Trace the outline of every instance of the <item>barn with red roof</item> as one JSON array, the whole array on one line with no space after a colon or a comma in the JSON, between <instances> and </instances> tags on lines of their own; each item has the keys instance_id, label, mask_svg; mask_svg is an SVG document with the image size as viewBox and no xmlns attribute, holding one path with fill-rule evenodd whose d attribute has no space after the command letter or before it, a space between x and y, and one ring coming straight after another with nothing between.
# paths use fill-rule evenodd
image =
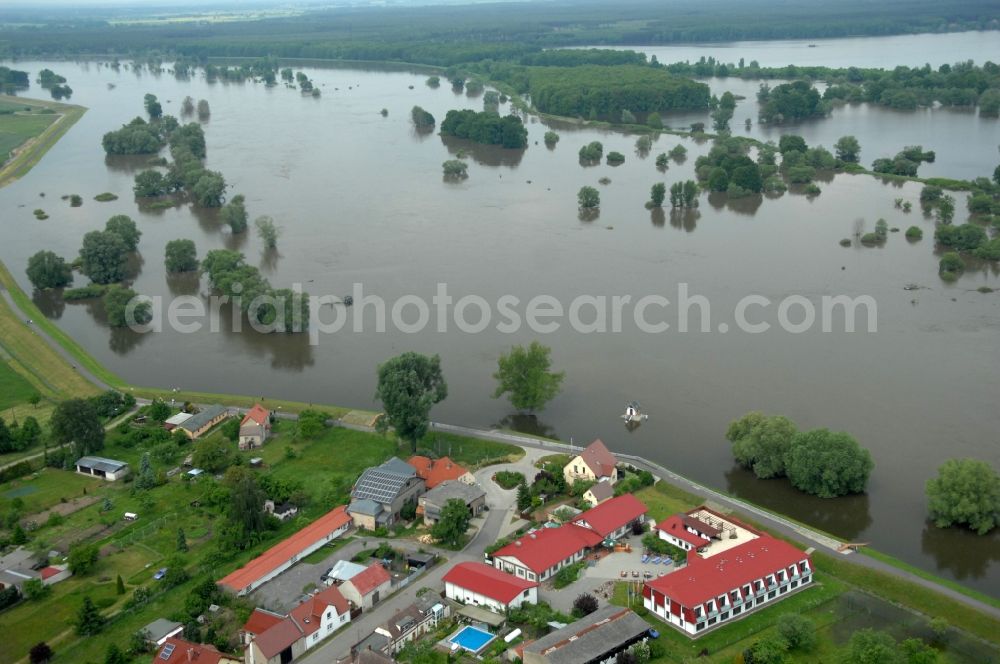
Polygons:
<instances>
[{"instance_id":1,"label":"barn with red roof","mask_svg":"<svg viewBox=\"0 0 1000 664\"><path fill-rule=\"evenodd\" d=\"M464 603L485 607L502 614L510 608L516 608L526 603L537 604L538 582L525 579L503 572L481 562L461 562L452 567L443 577L447 597Z\"/></svg>"},{"instance_id":2,"label":"barn with red roof","mask_svg":"<svg viewBox=\"0 0 1000 664\"><path fill-rule=\"evenodd\" d=\"M344 506L339 506L271 548L219 581L220 586L240 596L248 593L286 570L303 557L347 532L351 525L352 521Z\"/></svg>"},{"instance_id":3,"label":"barn with red roof","mask_svg":"<svg viewBox=\"0 0 1000 664\"><path fill-rule=\"evenodd\" d=\"M391 593L391 577L384 567L378 562L373 562L365 570L352 577L339 586L345 597L358 606L368 610Z\"/></svg>"}]
</instances>

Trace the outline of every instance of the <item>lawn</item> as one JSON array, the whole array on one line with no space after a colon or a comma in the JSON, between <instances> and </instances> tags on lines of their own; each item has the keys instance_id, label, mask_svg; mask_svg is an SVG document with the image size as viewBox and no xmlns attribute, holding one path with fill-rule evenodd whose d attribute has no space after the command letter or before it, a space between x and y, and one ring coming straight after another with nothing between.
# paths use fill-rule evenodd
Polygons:
<instances>
[{"instance_id":1,"label":"lawn","mask_svg":"<svg viewBox=\"0 0 1000 664\"><path fill-rule=\"evenodd\" d=\"M447 456L456 462L470 469L474 469L493 464L514 461L524 456L524 450L519 446L463 436L450 433L431 431L418 444L418 453L430 454L436 457Z\"/></svg>"},{"instance_id":2,"label":"lawn","mask_svg":"<svg viewBox=\"0 0 1000 664\"><path fill-rule=\"evenodd\" d=\"M0 513L9 509L13 500L18 497L23 503L22 513L27 515L39 512L60 503L85 495L85 491L94 491L101 487L102 481L95 478L88 477L69 471L46 468L34 474L3 484L0 488Z\"/></svg>"},{"instance_id":3,"label":"lawn","mask_svg":"<svg viewBox=\"0 0 1000 664\"><path fill-rule=\"evenodd\" d=\"M662 481L651 486L640 489L634 495L649 508L649 516L658 522L673 514L689 510L705 502L697 497Z\"/></svg>"},{"instance_id":4,"label":"lawn","mask_svg":"<svg viewBox=\"0 0 1000 664\"><path fill-rule=\"evenodd\" d=\"M18 404L26 402L36 391L31 383L14 370L12 366L6 361L0 361L0 412Z\"/></svg>"},{"instance_id":5,"label":"lawn","mask_svg":"<svg viewBox=\"0 0 1000 664\"><path fill-rule=\"evenodd\" d=\"M30 325L12 310L4 299L0 298L0 346L9 358L7 365L33 385L36 391L46 397L57 399L94 395L100 391L86 379L38 336ZM4 266L0 265L0 282L8 289L15 300L20 298L30 304L30 300L18 287ZM36 321L45 320L35 308L36 315L32 318Z\"/></svg>"},{"instance_id":6,"label":"lawn","mask_svg":"<svg viewBox=\"0 0 1000 664\"><path fill-rule=\"evenodd\" d=\"M0 115L0 154L5 162L10 152L26 141L39 135L60 116L56 114L19 114L10 114Z\"/></svg>"}]
</instances>

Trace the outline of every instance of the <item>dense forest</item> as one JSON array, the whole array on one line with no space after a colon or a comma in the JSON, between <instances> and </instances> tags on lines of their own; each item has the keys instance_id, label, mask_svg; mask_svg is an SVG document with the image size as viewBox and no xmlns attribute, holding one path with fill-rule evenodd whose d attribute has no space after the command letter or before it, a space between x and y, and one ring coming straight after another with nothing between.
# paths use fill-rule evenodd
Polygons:
<instances>
[{"instance_id":1,"label":"dense forest","mask_svg":"<svg viewBox=\"0 0 1000 664\"><path fill-rule=\"evenodd\" d=\"M471 110L449 110L439 128L442 134L471 140L478 143L501 146L505 148L527 148L527 131L520 119L514 115L503 117L491 112L478 112Z\"/></svg>"},{"instance_id":2,"label":"dense forest","mask_svg":"<svg viewBox=\"0 0 1000 664\"><path fill-rule=\"evenodd\" d=\"M660 68L632 65L608 66L585 65L570 67L537 67L503 66L491 68L490 78L511 84L518 92L530 94L534 106L543 112L565 116L597 117L620 116L623 110L644 113L677 109L707 109L711 94L707 85L671 74Z\"/></svg>"},{"instance_id":3,"label":"dense forest","mask_svg":"<svg viewBox=\"0 0 1000 664\"><path fill-rule=\"evenodd\" d=\"M558 0L554 2L522 4L513 9L510 3L417 7L350 7L314 10L279 18L194 23L178 21L112 23L116 10L75 10L71 15L51 9L6 9L0 16L0 52L17 55L61 54L134 55L158 51L165 54L194 56L259 56L404 61L444 66L490 59L516 61L549 47L595 44L650 44L757 39L818 38L1000 28L992 0L956 0L945 4L931 0L889 0L875 4L860 0L826 3L815 0L742 1L720 0L708 6L696 0L677 0L667 13L658 0L627 0L611 3L588 0Z\"/></svg>"},{"instance_id":4,"label":"dense forest","mask_svg":"<svg viewBox=\"0 0 1000 664\"><path fill-rule=\"evenodd\" d=\"M13 94L19 90L29 87L30 81L27 71L14 70L0 65L0 92L7 94Z\"/></svg>"}]
</instances>

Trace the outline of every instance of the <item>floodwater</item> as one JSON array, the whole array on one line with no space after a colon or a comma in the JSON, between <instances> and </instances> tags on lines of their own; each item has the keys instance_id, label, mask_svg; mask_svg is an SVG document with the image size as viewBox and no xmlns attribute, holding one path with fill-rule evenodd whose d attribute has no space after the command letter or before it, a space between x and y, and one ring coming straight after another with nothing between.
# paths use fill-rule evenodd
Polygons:
<instances>
[{"instance_id":1,"label":"floodwater","mask_svg":"<svg viewBox=\"0 0 1000 664\"><path fill-rule=\"evenodd\" d=\"M650 185L692 178L694 159L710 146L662 134L647 157L635 154L633 135L558 125L561 141L552 151L540 141L548 126L529 118L530 146L526 151L504 151L414 132L408 110L419 103L441 120L450 108L482 108L481 98L425 86L422 73L313 67L306 70L324 94L317 100L282 87L184 81L87 64L22 62L17 65L34 72L46 65L69 78L76 102L91 109L28 176L0 191L1 257L24 286L27 256L43 247L73 257L83 235L116 213L130 214L143 230L134 289L151 296L199 294L206 284L164 275L163 248L170 239L192 238L201 257L211 248L239 248L278 288L301 282L310 294L350 294L356 282L391 305L407 294L431 301L442 282L454 299L478 295L490 304L491 321L481 333L461 331L449 314L440 333L435 308L423 332L376 331L374 306L349 310L365 324L360 334L347 327L310 345L307 336L237 333L226 315L217 332L138 334L107 329L96 306L36 296L44 311L108 367L130 382L193 390L246 393L373 409L376 365L403 350L440 354L451 395L432 412L436 420L479 426L512 426L582 444L599 436L615 449L641 454L709 485L733 493L995 595L1000 593L1000 537L937 530L925 523L924 483L947 457L976 457L998 466L1000 295L976 292L980 286L1000 288L998 269L973 264L955 284L939 281L932 220L918 212L919 185L888 185L868 176L832 175L821 180L822 194L812 200L793 190L781 197L734 200L702 194L697 211L645 210ZM136 164L104 157L99 137L140 113L144 93L156 94L172 114L186 95L209 100L213 114L206 124L209 164L246 196L250 215L270 214L283 229L278 254L267 254L253 232L234 239L207 210L140 211L130 192ZM877 464L865 496L825 501L800 495L781 480L761 482L734 466L724 434L728 422L753 408L788 415L801 426L847 430L871 450ZM521 300L514 308L523 320L533 297L551 294L568 311L574 298L605 296L619 295L668 297L645 311L648 321L672 323L665 333L642 332L625 306L621 331L582 333L564 317L555 332L500 331L499 297L510 294ZM567 373L563 391L537 418L513 416L507 402L491 399L497 355L536 339L553 348L554 365ZM877 304L877 332L869 333L863 312L854 333L845 333L842 313L829 317L832 332L779 330L779 301L801 295L819 310L823 296L871 296ZM926 236L916 244L893 232L883 248L838 245L860 228L869 231L880 216L894 227L921 226ZM627 156L624 165L581 167L576 150L593 139ZM679 284L710 303L709 330L700 332L700 308L690 307L691 330L679 331ZM760 335L738 331L734 311L742 297L765 295L773 304L749 308L747 318L773 326ZM582 184L599 187L603 201L597 219L579 219L575 195ZM462 182L443 182L440 163L465 150L470 176ZM629 399L639 399L651 418L631 432L618 417ZM653 158L681 141L689 150L687 160L658 173ZM853 132L865 147L885 128L860 116ZM412 303L402 309L403 324L414 324L419 312ZM979 173L992 172L996 154L974 164ZM464 319L474 325L481 316L475 304L464 308ZM61 194L82 194L85 205L72 209ZM121 199L101 205L91 198L106 190ZM584 302L577 318L590 323L596 311ZM897 196L915 203L908 215L892 203ZM801 302L788 312L793 323L802 320ZM52 218L36 222L34 208L43 207ZM965 220L964 198L959 197L957 221ZM944 157L947 133L933 147ZM326 306L324 320L344 310Z\"/></svg>"}]
</instances>

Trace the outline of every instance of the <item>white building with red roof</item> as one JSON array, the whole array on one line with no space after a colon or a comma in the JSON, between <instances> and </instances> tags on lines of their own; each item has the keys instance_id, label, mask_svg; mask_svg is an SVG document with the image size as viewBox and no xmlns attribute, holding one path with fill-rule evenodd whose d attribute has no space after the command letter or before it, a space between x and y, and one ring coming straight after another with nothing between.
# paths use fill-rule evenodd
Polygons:
<instances>
[{"instance_id":1,"label":"white building with red roof","mask_svg":"<svg viewBox=\"0 0 1000 664\"><path fill-rule=\"evenodd\" d=\"M645 582L643 589L644 606L655 615L689 635L697 635L706 630L739 618L761 606L773 603L811 583L813 567L808 555L785 541L779 540L705 508L666 520L657 527L661 533L672 532L678 541L689 543L687 565L665 576ZM718 533L713 535L705 530L703 525L686 523L693 519L713 527Z\"/></svg>"},{"instance_id":2,"label":"white building with red roof","mask_svg":"<svg viewBox=\"0 0 1000 664\"><path fill-rule=\"evenodd\" d=\"M358 606L366 610L371 608L390 593L391 587L391 576L379 562L373 562L362 572L354 576L343 583L339 587L344 596Z\"/></svg>"},{"instance_id":3,"label":"white building with red roof","mask_svg":"<svg viewBox=\"0 0 1000 664\"><path fill-rule=\"evenodd\" d=\"M588 529L598 534L604 539L614 541L627 534L630 530L633 523L641 520L648 511L647 506L631 494L624 494L605 501L599 505L584 512L571 520L571 524Z\"/></svg>"},{"instance_id":4,"label":"white building with red roof","mask_svg":"<svg viewBox=\"0 0 1000 664\"><path fill-rule=\"evenodd\" d=\"M543 528L525 535L493 553L493 566L502 571L530 581L545 581L561 569L583 559L588 549L596 548L606 540L613 541L628 533L633 522L642 518L648 510L643 503L629 493L606 501L598 506L580 514L569 523L559 528Z\"/></svg>"},{"instance_id":5,"label":"white building with red roof","mask_svg":"<svg viewBox=\"0 0 1000 664\"><path fill-rule=\"evenodd\" d=\"M576 481L597 482L606 481L613 485L618 480L617 465L617 459L600 439L596 439L579 454L572 458L564 468L564 477L567 483L571 484Z\"/></svg>"},{"instance_id":6,"label":"white building with red roof","mask_svg":"<svg viewBox=\"0 0 1000 664\"><path fill-rule=\"evenodd\" d=\"M536 604L538 600L538 582L529 580L505 573L489 565L477 562L462 562L452 567L443 577L447 598L468 604L485 607L499 613L505 613L508 609L519 607L524 603Z\"/></svg>"},{"instance_id":7,"label":"white building with red roof","mask_svg":"<svg viewBox=\"0 0 1000 664\"><path fill-rule=\"evenodd\" d=\"M240 450L247 450L260 447L265 443L271 432L271 412L259 404L255 404L244 416L240 425L238 446Z\"/></svg>"},{"instance_id":8,"label":"white building with red roof","mask_svg":"<svg viewBox=\"0 0 1000 664\"><path fill-rule=\"evenodd\" d=\"M350 622L350 604L337 587L330 587L319 592L295 607L285 616L256 608L242 629L243 639L246 645L245 664L282 664L300 656L337 630Z\"/></svg>"}]
</instances>

